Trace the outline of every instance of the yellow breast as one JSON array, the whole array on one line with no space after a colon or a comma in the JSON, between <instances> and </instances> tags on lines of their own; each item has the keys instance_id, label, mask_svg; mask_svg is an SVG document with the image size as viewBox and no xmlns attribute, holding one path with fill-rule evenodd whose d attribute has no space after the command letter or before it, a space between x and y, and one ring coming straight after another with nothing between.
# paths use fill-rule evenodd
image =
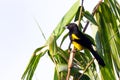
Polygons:
<instances>
[{"instance_id":1,"label":"yellow breast","mask_svg":"<svg viewBox=\"0 0 120 80\"><path fill-rule=\"evenodd\" d=\"M72 43L77 50L83 50L83 47L79 44L78 43L73 41Z\"/></svg>"}]
</instances>

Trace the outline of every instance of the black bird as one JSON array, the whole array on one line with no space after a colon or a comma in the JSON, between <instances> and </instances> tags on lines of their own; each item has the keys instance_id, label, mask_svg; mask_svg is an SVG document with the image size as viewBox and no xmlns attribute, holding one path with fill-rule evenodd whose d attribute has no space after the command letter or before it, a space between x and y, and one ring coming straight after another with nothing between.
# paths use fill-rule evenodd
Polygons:
<instances>
[{"instance_id":1,"label":"black bird","mask_svg":"<svg viewBox=\"0 0 120 80\"><path fill-rule=\"evenodd\" d=\"M97 51L94 50L92 46L93 44L91 40L84 34L80 31L79 30L77 24L73 23L71 23L67 25L67 29L69 30L69 35L71 43L72 43L77 50L81 50L86 48L86 49L90 50L90 51L100 65L104 67L105 65L105 64L103 60L99 55L97 52Z\"/></svg>"}]
</instances>

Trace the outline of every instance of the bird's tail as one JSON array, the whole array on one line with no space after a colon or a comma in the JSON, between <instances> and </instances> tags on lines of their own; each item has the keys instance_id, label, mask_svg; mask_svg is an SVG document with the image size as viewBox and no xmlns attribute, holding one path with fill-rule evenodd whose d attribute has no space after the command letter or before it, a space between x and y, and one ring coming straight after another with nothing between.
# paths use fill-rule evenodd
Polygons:
<instances>
[{"instance_id":1,"label":"bird's tail","mask_svg":"<svg viewBox=\"0 0 120 80\"><path fill-rule=\"evenodd\" d=\"M98 51L93 50L93 48L90 49L90 50L93 55L99 64L104 67L105 65L104 61L99 55L97 52Z\"/></svg>"}]
</instances>

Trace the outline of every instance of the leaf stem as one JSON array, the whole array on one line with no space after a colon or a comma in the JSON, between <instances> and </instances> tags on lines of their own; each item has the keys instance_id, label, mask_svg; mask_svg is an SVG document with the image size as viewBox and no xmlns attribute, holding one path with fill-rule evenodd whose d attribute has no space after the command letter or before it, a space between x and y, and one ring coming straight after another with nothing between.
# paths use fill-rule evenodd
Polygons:
<instances>
[{"instance_id":1,"label":"leaf stem","mask_svg":"<svg viewBox=\"0 0 120 80\"><path fill-rule=\"evenodd\" d=\"M80 80L80 79L89 67L93 62L95 58L93 58L88 64L84 70L83 72L78 79L79 80Z\"/></svg>"},{"instance_id":2,"label":"leaf stem","mask_svg":"<svg viewBox=\"0 0 120 80\"><path fill-rule=\"evenodd\" d=\"M42 34L42 35L46 42L46 38L45 35L42 30L37 20L36 19L35 17L34 19L39 29Z\"/></svg>"},{"instance_id":3,"label":"leaf stem","mask_svg":"<svg viewBox=\"0 0 120 80\"><path fill-rule=\"evenodd\" d=\"M80 26L80 21L82 14L83 4L84 0L82 0L81 5L79 17L78 22L78 26Z\"/></svg>"}]
</instances>

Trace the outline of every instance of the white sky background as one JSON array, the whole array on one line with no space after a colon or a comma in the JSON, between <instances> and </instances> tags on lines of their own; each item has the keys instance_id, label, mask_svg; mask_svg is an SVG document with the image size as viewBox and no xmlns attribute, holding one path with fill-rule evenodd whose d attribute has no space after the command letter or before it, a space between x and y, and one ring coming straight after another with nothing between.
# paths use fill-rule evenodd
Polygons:
<instances>
[{"instance_id":1,"label":"white sky background","mask_svg":"<svg viewBox=\"0 0 120 80\"><path fill-rule=\"evenodd\" d=\"M35 18L36 18L47 38L53 30L64 15L66 13L76 0L0 0L0 80L20 80L21 77L28 63L31 56L35 49L43 45L45 42L44 38L43 38L39 29L34 19ZM40 61L40 62L35 73L33 80L53 80L54 66L47 55L45 55ZM84 4L86 9L88 10L92 10L94 6L98 1L99 0L84 0L85 2Z\"/></svg>"}]
</instances>

